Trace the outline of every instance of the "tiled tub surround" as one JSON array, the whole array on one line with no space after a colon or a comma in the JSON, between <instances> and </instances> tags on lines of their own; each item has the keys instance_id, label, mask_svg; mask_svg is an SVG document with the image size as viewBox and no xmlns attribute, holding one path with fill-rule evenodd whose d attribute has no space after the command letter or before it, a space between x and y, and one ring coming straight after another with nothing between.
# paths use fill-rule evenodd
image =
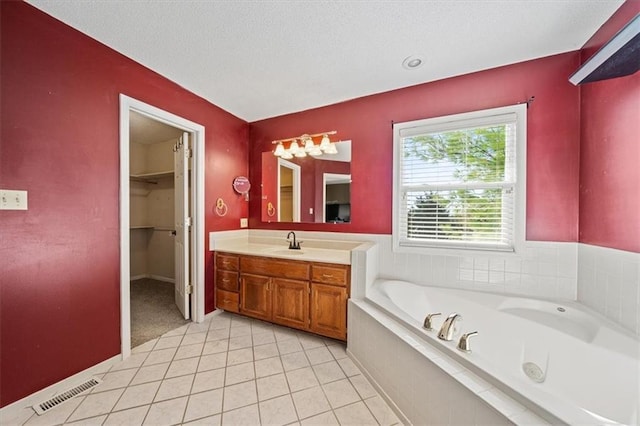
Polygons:
<instances>
[{"instance_id":1,"label":"tiled tub surround","mask_svg":"<svg viewBox=\"0 0 640 426\"><path fill-rule=\"evenodd\" d=\"M578 301L616 322L640 336L640 253L636 253L584 244L580 244L578 250Z\"/></svg>"},{"instance_id":2,"label":"tiled tub surround","mask_svg":"<svg viewBox=\"0 0 640 426\"><path fill-rule=\"evenodd\" d=\"M186 325L133 349L131 357L94 373L104 381L87 393L76 397L40 416L36 415L30 407L20 409L12 418L0 417L2 425L49 425L70 424L93 425L189 424L196 425L336 425L340 424L399 425L399 420L347 355L343 343L228 313L217 313L208 317L203 323Z\"/></svg>"},{"instance_id":3,"label":"tiled tub surround","mask_svg":"<svg viewBox=\"0 0 640 426\"><path fill-rule=\"evenodd\" d=\"M473 375L484 377L488 382L480 386L483 380L473 377L471 390L476 390L480 398L492 404L484 395L485 391L499 389L554 423L593 425L604 423L637 424L640 404L640 342L635 336L609 320L576 302L552 303L544 300L460 290L421 286L406 282L378 280L370 289L366 299L359 306L372 304L368 312L377 318L389 316L404 327L399 331L401 338L409 332L413 336L407 343L411 346L423 346L426 364L433 359L446 359L444 370L455 378L460 374L463 366L468 369L461 383L466 384ZM447 315L453 312L463 315L458 334L450 343L437 339L437 332ZM460 334L477 330L478 336L471 340L472 353L461 353L456 347ZM523 373L523 364L532 362L539 366L544 376L543 383L536 383ZM422 326L426 314L437 312L444 314L433 319L434 331L425 331ZM505 412L502 406L494 406L508 418L518 409L515 403ZM366 353L353 353L358 360L377 356ZM359 348L349 341L349 349L352 353ZM436 421L433 411L428 411L430 421ZM401 394L406 391L400 388L397 393Z\"/></svg>"}]
</instances>

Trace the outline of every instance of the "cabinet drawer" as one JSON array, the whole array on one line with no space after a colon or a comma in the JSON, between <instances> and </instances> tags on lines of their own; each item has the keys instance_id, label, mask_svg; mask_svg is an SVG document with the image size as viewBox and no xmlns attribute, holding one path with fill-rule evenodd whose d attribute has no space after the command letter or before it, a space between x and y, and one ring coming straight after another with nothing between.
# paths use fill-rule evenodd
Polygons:
<instances>
[{"instance_id":1,"label":"cabinet drawer","mask_svg":"<svg viewBox=\"0 0 640 426\"><path fill-rule=\"evenodd\" d=\"M238 271L239 261L239 256L230 255L226 254L216 253L216 269L222 269L232 271Z\"/></svg>"},{"instance_id":2,"label":"cabinet drawer","mask_svg":"<svg viewBox=\"0 0 640 426\"><path fill-rule=\"evenodd\" d=\"M350 267L348 266L323 264L312 264L312 281L322 283L343 286L348 286L350 279Z\"/></svg>"},{"instance_id":3,"label":"cabinet drawer","mask_svg":"<svg viewBox=\"0 0 640 426\"><path fill-rule=\"evenodd\" d=\"M239 297L238 293L231 292L223 290L216 290L216 306L221 309L232 312L239 312Z\"/></svg>"},{"instance_id":4,"label":"cabinet drawer","mask_svg":"<svg viewBox=\"0 0 640 426\"><path fill-rule=\"evenodd\" d=\"M229 291L238 291L238 273L222 270L216 270L216 288Z\"/></svg>"},{"instance_id":5,"label":"cabinet drawer","mask_svg":"<svg viewBox=\"0 0 640 426\"><path fill-rule=\"evenodd\" d=\"M309 280L309 275L310 265L305 262L286 260L279 260L271 258L253 257L242 256L240 260L240 266L242 273L247 273L259 275L278 277L292 279Z\"/></svg>"}]
</instances>

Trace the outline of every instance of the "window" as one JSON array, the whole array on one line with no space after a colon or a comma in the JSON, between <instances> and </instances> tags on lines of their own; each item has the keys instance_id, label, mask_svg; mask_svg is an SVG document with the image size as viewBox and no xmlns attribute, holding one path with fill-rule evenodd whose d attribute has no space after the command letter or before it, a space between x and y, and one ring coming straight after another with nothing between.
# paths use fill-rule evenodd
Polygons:
<instances>
[{"instance_id":1,"label":"window","mask_svg":"<svg viewBox=\"0 0 640 426\"><path fill-rule=\"evenodd\" d=\"M514 251L517 242L524 239L524 194L526 138L526 104L436 118L394 124L394 211L393 228L394 248L419 247Z\"/></svg>"}]
</instances>

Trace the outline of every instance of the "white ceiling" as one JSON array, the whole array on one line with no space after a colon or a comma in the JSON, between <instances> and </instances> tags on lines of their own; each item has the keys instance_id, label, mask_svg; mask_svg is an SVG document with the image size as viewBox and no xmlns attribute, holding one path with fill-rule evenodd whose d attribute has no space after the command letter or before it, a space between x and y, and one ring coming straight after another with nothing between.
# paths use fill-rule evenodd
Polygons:
<instances>
[{"instance_id":1,"label":"white ceiling","mask_svg":"<svg viewBox=\"0 0 640 426\"><path fill-rule=\"evenodd\" d=\"M76 0L26 0L31 4L107 45L248 122L335 103L367 95L531 59L579 49L621 4L624 0L385 0L381 1L339 0L172 0L131 1ZM419 69L407 70L400 65L410 55L424 56L425 62Z\"/></svg>"}]
</instances>

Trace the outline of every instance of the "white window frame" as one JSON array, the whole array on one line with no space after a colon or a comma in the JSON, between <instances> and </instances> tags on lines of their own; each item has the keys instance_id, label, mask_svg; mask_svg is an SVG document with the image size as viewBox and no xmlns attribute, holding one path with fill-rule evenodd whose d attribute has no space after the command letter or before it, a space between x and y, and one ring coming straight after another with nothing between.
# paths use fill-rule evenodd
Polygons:
<instances>
[{"instance_id":1,"label":"white window frame","mask_svg":"<svg viewBox=\"0 0 640 426\"><path fill-rule=\"evenodd\" d=\"M508 255L520 252L524 245L526 230L526 178L527 124L526 103L508 106L400 123L394 123L393 128L393 206L392 225L393 251L428 254L440 253L444 250L450 255L467 255L497 253ZM461 128L467 128L470 120L480 120L486 117L516 113L516 176L514 202L514 212L515 216L513 234L514 242L513 251L506 251L497 249L483 248L470 244L466 246L457 245L453 248L451 243L445 240L441 242L431 240L422 244L417 242L410 245L401 244L400 216L402 197L401 163L403 158L401 138L400 133L409 131L418 134Z\"/></svg>"}]
</instances>

